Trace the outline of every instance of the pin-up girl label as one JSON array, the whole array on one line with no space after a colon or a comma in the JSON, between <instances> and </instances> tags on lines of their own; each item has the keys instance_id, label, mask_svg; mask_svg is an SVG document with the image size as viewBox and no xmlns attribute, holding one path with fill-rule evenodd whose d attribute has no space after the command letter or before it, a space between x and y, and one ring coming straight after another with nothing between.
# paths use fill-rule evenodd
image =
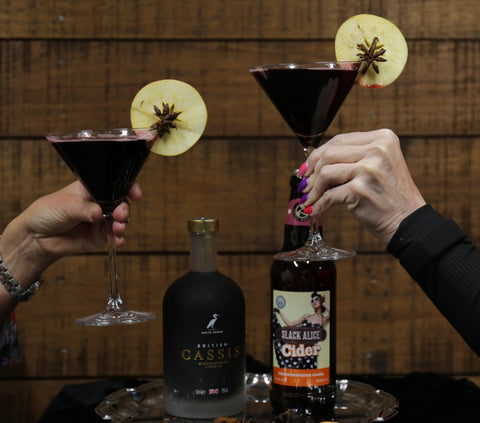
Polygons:
<instances>
[{"instance_id":1,"label":"pin-up girl label","mask_svg":"<svg viewBox=\"0 0 480 423\"><path fill-rule=\"evenodd\" d=\"M330 366L328 326L330 320L330 291L310 292L301 292L279 291L275 290L273 297L273 357L274 383L289 386L318 386L329 383Z\"/></svg>"}]
</instances>

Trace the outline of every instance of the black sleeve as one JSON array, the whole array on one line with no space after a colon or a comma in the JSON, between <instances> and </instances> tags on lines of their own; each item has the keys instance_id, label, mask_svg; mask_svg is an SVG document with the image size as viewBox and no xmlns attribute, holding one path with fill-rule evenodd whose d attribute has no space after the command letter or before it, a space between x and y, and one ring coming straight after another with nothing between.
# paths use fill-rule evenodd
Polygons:
<instances>
[{"instance_id":1,"label":"black sleeve","mask_svg":"<svg viewBox=\"0 0 480 423\"><path fill-rule=\"evenodd\" d=\"M387 247L387 251L399 259L401 264L474 351L480 356L480 253L467 238L465 234L454 221L445 218L435 211L430 205L426 205L414 212L402 222Z\"/></svg>"}]
</instances>

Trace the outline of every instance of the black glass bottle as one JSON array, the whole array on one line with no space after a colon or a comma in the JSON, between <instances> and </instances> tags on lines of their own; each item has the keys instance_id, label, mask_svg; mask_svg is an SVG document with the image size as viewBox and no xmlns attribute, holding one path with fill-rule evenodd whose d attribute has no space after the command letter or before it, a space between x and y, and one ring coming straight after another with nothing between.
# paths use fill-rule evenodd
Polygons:
<instances>
[{"instance_id":1,"label":"black glass bottle","mask_svg":"<svg viewBox=\"0 0 480 423\"><path fill-rule=\"evenodd\" d=\"M239 414L245 408L245 303L243 294L239 286L231 279L220 273L217 266L217 240L218 220L211 218L195 218L188 221L188 228L191 237L190 264L189 272L172 283L165 294L163 305L164 390L164 404L166 413L183 418L212 418Z\"/></svg>"}]
</instances>

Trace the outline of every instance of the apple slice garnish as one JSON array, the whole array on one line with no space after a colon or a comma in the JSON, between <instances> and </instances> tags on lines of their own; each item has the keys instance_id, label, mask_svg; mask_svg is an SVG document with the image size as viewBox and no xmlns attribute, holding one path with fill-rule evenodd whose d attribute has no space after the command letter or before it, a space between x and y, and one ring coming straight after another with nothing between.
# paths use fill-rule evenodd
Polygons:
<instances>
[{"instance_id":1,"label":"apple slice garnish","mask_svg":"<svg viewBox=\"0 0 480 423\"><path fill-rule=\"evenodd\" d=\"M380 88L388 85L395 81L404 69L408 56L408 48L406 40L398 27L388 20L379 16L368 14L360 14L347 19L338 29L335 39L335 51L337 60L342 61L362 60L363 62L356 84L371 88Z\"/></svg>"},{"instance_id":2,"label":"apple slice garnish","mask_svg":"<svg viewBox=\"0 0 480 423\"><path fill-rule=\"evenodd\" d=\"M187 83L177 80L168 79L151 82L138 91L132 103L130 113L132 128L153 128L157 130L158 136L153 145L151 151L157 154L167 156L175 156L183 153L192 147L200 138L205 128L207 120L207 110L204 102L197 90Z\"/></svg>"}]
</instances>

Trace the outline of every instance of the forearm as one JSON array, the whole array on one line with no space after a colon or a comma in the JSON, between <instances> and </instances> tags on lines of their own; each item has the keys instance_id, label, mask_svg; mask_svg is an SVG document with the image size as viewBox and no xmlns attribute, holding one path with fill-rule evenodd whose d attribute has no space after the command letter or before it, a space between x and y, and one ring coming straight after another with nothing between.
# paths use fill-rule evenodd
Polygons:
<instances>
[{"instance_id":1,"label":"forearm","mask_svg":"<svg viewBox=\"0 0 480 423\"><path fill-rule=\"evenodd\" d=\"M79 254L105 246L107 230L105 226L101 207L92 201L90 195L78 181L54 193L42 197L34 202L5 228L0 239L0 253L4 262L12 276L22 288L27 289L39 278L41 274L50 264L64 256ZM128 202L124 202L114 210L113 215L115 220L113 227L116 245L120 245L124 242L123 235L129 212ZM0 320L8 315L15 306L16 302L0 283ZM129 199L136 201L141 198L141 190L135 183L129 194Z\"/></svg>"},{"instance_id":2,"label":"forearm","mask_svg":"<svg viewBox=\"0 0 480 423\"><path fill-rule=\"evenodd\" d=\"M411 215L402 223L386 249L397 257L402 265L419 284L432 301L476 353L480 356L480 333L478 329L480 325L480 253L467 239L465 234L453 221L443 218L429 206L425 206Z\"/></svg>"},{"instance_id":3,"label":"forearm","mask_svg":"<svg viewBox=\"0 0 480 423\"><path fill-rule=\"evenodd\" d=\"M27 289L38 279L42 271L48 266L49 262L48 258L39 253L33 234L29 233L21 218L16 218L5 228L0 240L0 254L4 263L15 280L22 288ZM17 301L8 293L3 284L0 284L0 324L4 321L17 305Z\"/></svg>"},{"instance_id":4,"label":"forearm","mask_svg":"<svg viewBox=\"0 0 480 423\"><path fill-rule=\"evenodd\" d=\"M292 326L291 322L286 318L281 310L278 310L278 313L282 319L284 323L288 326Z\"/></svg>"},{"instance_id":5,"label":"forearm","mask_svg":"<svg viewBox=\"0 0 480 423\"><path fill-rule=\"evenodd\" d=\"M282 319L287 326L292 327L296 326L302 323L302 322L306 320L306 316L304 316L294 321L291 321L286 318L284 314L280 309L279 312L279 313Z\"/></svg>"}]
</instances>

